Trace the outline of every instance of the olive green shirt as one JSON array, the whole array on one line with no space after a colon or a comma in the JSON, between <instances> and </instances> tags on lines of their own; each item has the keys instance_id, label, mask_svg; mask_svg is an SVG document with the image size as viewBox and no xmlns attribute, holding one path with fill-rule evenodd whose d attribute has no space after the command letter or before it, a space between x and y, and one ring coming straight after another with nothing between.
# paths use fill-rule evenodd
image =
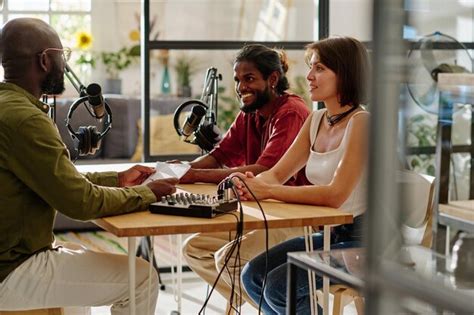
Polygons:
<instances>
[{"instance_id":1,"label":"olive green shirt","mask_svg":"<svg viewBox=\"0 0 474 315\"><path fill-rule=\"evenodd\" d=\"M149 204L156 201L154 193L146 185L124 188L117 188L118 174L114 172L79 174L70 160L69 155L56 127L47 114L49 107L21 88L11 83L0 83L0 282L6 278L8 274L29 257L40 251L52 248L53 238L53 226L56 210L74 219L85 220L146 209Z\"/></svg>"}]
</instances>

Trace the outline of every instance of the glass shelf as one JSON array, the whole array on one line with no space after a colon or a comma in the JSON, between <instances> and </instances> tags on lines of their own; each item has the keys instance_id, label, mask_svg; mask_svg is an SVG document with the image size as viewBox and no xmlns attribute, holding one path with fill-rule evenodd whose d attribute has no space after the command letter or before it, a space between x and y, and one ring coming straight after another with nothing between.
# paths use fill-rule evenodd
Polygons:
<instances>
[{"instance_id":1,"label":"glass shelf","mask_svg":"<svg viewBox=\"0 0 474 315\"><path fill-rule=\"evenodd\" d=\"M448 310L471 313L474 309L473 299L474 295L474 286L466 288L464 279L457 279L451 271L449 259L427 248L418 246L403 247L398 254L398 262L392 261L382 263L381 281L389 288L396 291L401 295L410 296L434 306ZM316 251L311 253L299 252L288 254L288 262L301 268L308 269L314 271L320 276L327 276L332 280L363 291L365 283L366 252L362 247L327 251Z\"/></svg>"}]
</instances>

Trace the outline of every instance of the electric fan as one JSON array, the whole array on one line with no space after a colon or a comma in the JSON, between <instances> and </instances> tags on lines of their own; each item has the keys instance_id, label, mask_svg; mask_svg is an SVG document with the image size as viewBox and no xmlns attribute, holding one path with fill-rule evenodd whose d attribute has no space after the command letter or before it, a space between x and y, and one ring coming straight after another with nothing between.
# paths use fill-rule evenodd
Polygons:
<instances>
[{"instance_id":1,"label":"electric fan","mask_svg":"<svg viewBox=\"0 0 474 315\"><path fill-rule=\"evenodd\" d=\"M439 103L438 74L443 73L473 73L473 60L466 47L454 38L440 32L435 33L425 36L418 41L419 49L411 49L408 54L408 64L409 70L407 86L408 91L412 99L424 110L429 113L435 114L439 114Z\"/></svg>"}]
</instances>

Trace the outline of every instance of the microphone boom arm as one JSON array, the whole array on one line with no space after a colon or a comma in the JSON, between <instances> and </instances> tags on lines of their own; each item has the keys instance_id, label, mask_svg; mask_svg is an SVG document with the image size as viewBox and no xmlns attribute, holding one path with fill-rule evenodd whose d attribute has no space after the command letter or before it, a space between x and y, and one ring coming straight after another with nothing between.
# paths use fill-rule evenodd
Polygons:
<instances>
[{"instance_id":1,"label":"microphone boom arm","mask_svg":"<svg viewBox=\"0 0 474 315\"><path fill-rule=\"evenodd\" d=\"M217 73L217 69L213 67L206 70L205 81L201 98L202 102L208 105L207 112L205 117L205 121L212 124L216 124L218 105L218 80L222 80L222 75Z\"/></svg>"},{"instance_id":2,"label":"microphone boom arm","mask_svg":"<svg viewBox=\"0 0 474 315\"><path fill-rule=\"evenodd\" d=\"M87 95L86 92L86 88L82 83L80 80L67 63L66 62L65 69L65 74L68 79L73 86L79 94L80 97L83 97Z\"/></svg>"},{"instance_id":3,"label":"microphone boom arm","mask_svg":"<svg viewBox=\"0 0 474 315\"><path fill-rule=\"evenodd\" d=\"M174 113L173 122L176 131L183 141L189 143L197 145L203 150L208 152L221 140L220 132L217 126L218 94L218 80L222 80L222 75L217 73L217 69L213 67L207 69L202 94L200 100L194 99L186 101L178 106ZM179 120L182 110L190 105L201 107L206 111L204 117L192 134L195 137L190 139L188 135L184 135L183 130L189 122L186 122L182 129ZM192 113L187 116L189 118Z\"/></svg>"}]
</instances>

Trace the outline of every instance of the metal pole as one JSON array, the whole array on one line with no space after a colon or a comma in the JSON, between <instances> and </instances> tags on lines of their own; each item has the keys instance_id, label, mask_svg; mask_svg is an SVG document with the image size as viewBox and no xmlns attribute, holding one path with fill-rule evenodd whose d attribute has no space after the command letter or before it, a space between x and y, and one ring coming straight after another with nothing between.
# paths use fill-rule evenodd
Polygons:
<instances>
[{"instance_id":1,"label":"metal pole","mask_svg":"<svg viewBox=\"0 0 474 315\"><path fill-rule=\"evenodd\" d=\"M318 40L323 39L329 37L329 11L330 7L329 0L321 0L319 1L318 22ZM322 102L318 102L317 104L317 108L319 109L324 108L324 103Z\"/></svg>"},{"instance_id":2,"label":"metal pole","mask_svg":"<svg viewBox=\"0 0 474 315\"><path fill-rule=\"evenodd\" d=\"M318 39L322 39L328 37L329 35L329 11L330 7L329 0L321 0L319 1L318 22Z\"/></svg>"},{"instance_id":3,"label":"metal pole","mask_svg":"<svg viewBox=\"0 0 474 315\"><path fill-rule=\"evenodd\" d=\"M367 285L366 289L367 305L366 314L397 314L397 300L388 298L388 294L376 279L381 272L381 263L383 259L393 260L401 244L399 237L392 236L400 234L398 201L399 195L398 188L395 181L395 172L398 164L397 157L397 146L398 114L401 86L403 81L405 60L402 33L405 12L403 8L403 0L379 0L374 2L373 19L373 30L374 38L372 82L370 146L369 157L369 187L366 237L367 251Z\"/></svg>"},{"instance_id":4,"label":"metal pole","mask_svg":"<svg viewBox=\"0 0 474 315\"><path fill-rule=\"evenodd\" d=\"M140 45L142 50L140 51L141 59L142 88L141 95L141 108L143 147L142 161L148 161L150 156L150 120L149 122L150 114L150 70L149 47L149 36L150 14L150 0L142 0L141 25Z\"/></svg>"}]
</instances>

